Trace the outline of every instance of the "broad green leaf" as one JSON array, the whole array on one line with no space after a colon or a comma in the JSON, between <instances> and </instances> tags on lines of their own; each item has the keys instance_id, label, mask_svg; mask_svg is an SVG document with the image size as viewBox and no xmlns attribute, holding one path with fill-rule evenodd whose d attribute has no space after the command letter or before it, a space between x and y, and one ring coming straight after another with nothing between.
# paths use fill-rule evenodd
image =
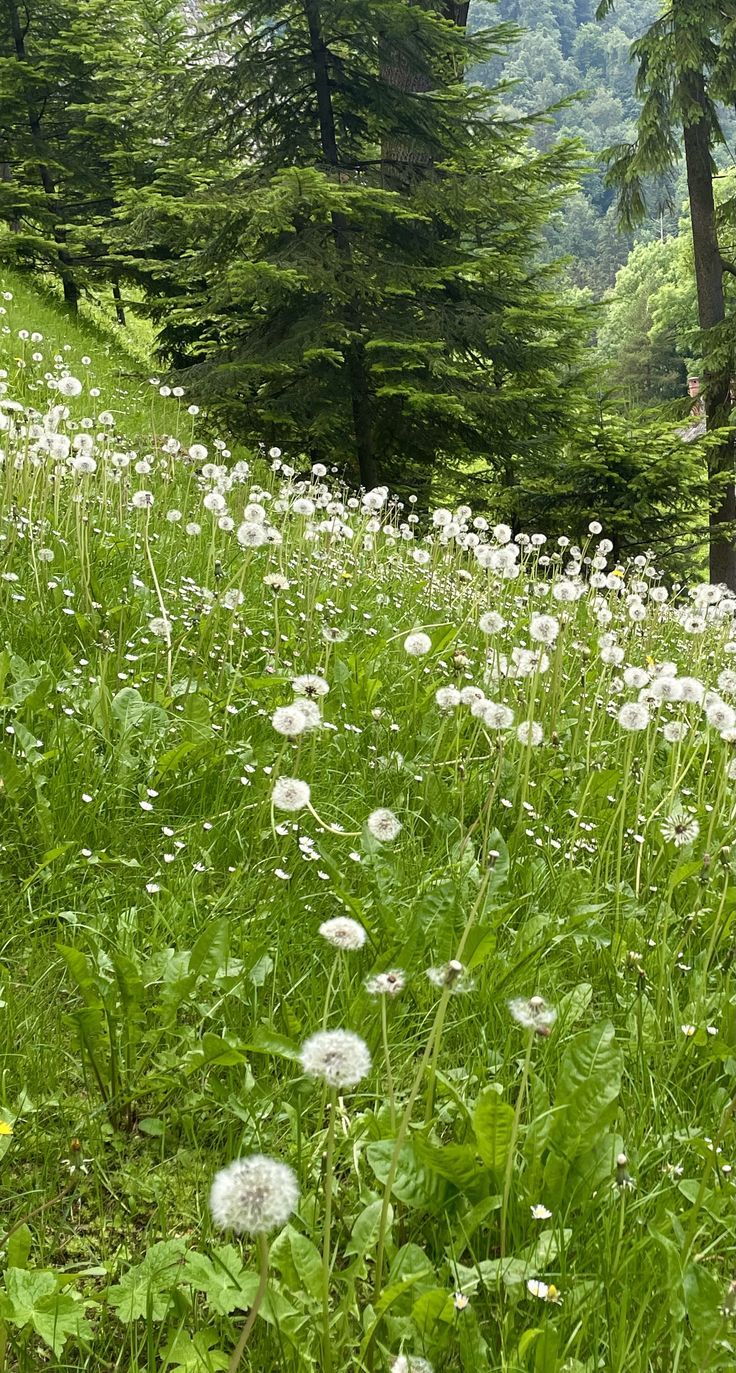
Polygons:
<instances>
[{"instance_id":1,"label":"broad green leaf","mask_svg":"<svg viewBox=\"0 0 736 1373\"><path fill-rule=\"evenodd\" d=\"M138 690L132 687L124 687L116 693L111 702L111 714L120 727L122 734L134 728L139 724L146 710L146 704Z\"/></svg>"},{"instance_id":2,"label":"broad green leaf","mask_svg":"<svg viewBox=\"0 0 736 1373\"><path fill-rule=\"evenodd\" d=\"M377 1244L383 1200L379 1199L367 1205L357 1218L353 1226L349 1240L345 1248L345 1256L357 1256L362 1257L366 1254ZM389 1207L388 1222L389 1232L393 1221L393 1208Z\"/></svg>"},{"instance_id":3,"label":"broad green leaf","mask_svg":"<svg viewBox=\"0 0 736 1373\"><path fill-rule=\"evenodd\" d=\"M181 1331L167 1348L164 1357L164 1368L174 1373L217 1373L229 1367L229 1356L215 1345L219 1344L217 1335L201 1329L192 1337L185 1331Z\"/></svg>"},{"instance_id":4,"label":"broad green leaf","mask_svg":"<svg viewBox=\"0 0 736 1373\"><path fill-rule=\"evenodd\" d=\"M243 1284L249 1276L248 1271L244 1268L239 1251L232 1244L213 1247L210 1256L194 1250L188 1251L181 1270L181 1283L203 1293L210 1308L219 1315L228 1315L239 1307L242 1297Z\"/></svg>"},{"instance_id":5,"label":"broad green leaf","mask_svg":"<svg viewBox=\"0 0 736 1373\"><path fill-rule=\"evenodd\" d=\"M453 1323L455 1311L452 1296L445 1288L435 1288L421 1294L414 1303L412 1307L412 1320L421 1339L426 1340L432 1336L438 1324L443 1323L448 1325Z\"/></svg>"},{"instance_id":6,"label":"broad green leaf","mask_svg":"<svg viewBox=\"0 0 736 1373\"><path fill-rule=\"evenodd\" d=\"M555 1097L555 1116L550 1138L554 1146L564 1145L565 1152L593 1143L602 1125L610 1117L610 1109L616 1102L620 1091L622 1068L622 1053L615 1041L614 1026L609 1022L592 1026L578 1035L569 1046L564 1056Z\"/></svg>"},{"instance_id":7,"label":"broad green leaf","mask_svg":"<svg viewBox=\"0 0 736 1373\"><path fill-rule=\"evenodd\" d=\"M31 1232L27 1224L23 1224L12 1234L7 1243L6 1260L9 1269L26 1269L32 1244Z\"/></svg>"},{"instance_id":8,"label":"broad green leaf","mask_svg":"<svg viewBox=\"0 0 736 1373\"><path fill-rule=\"evenodd\" d=\"M68 1337L88 1338L92 1331L84 1316L84 1307L80 1300L68 1292L58 1292L58 1279L54 1273L37 1270L9 1268L5 1275L6 1299L3 1303L3 1316L21 1329L30 1324L43 1341L60 1357Z\"/></svg>"},{"instance_id":9,"label":"broad green leaf","mask_svg":"<svg viewBox=\"0 0 736 1373\"><path fill-rule=\"evenodd\" d=\"M446 1196L448 1188L447 1181L421 1162L410 1144L405 1144L401 1149L392 1190L395 1197L413 1208L432 1207L441 1204ZM369 1143L366 1152L366 1157L378 1180L385 1185L388 1177L394 1146L393 1139Z\"/></svg>"},{"instance_id":10,"label":"broad green leaf","mask_svg":"<svg viewBox=\"0 0 736 1373\"><path fill-rule=\"evenodd\" d=\"M181 1238L158 1242L150 1247L141 1263L131 1267L119 1282L108 1290L107 1297L108 1303L117 1313L120 1320L126 1324L149 1315L155 1321L163 1321L169 1309L172 1291L180 1284L187 1244Z\"/></svg>"},{"instance_id":11,"label":"broad green leaf","mask_svg":"<svg viewBox=\"0 0 736 1373\"><path fill-rule=\"evenodd\" d=\"M452 1144L440 1146L434 1145L419 1137L412 1139L412 1147L419 1161L444 1178L462 1192L472 1192L482 1186L487 1176L477 1163L476 1152L471 1146Z\"/></svg>"},{"instance_id":12,"label":"broad green leaf","mask_svg":"<svg viewBox=\"0 0 736 1373\"><path fill-rule=\"evenodd\" d=\"M227 965L229 949L229 937L230 925L227 917L220 917L207 924L195 942L189 958L188 971L196 977L202 976L213 977Z\"/></svg>"},{"instance_id":13,"label":"broad green leaf","mask_svg":"<svg viewBox=\"0 0 736 1373\"><path fill-rule=\"evenodd\" d=\"M490 1368L488 1357L488 1345L484 1338L475 1311L469 1306L457 1316L457 1337L461 1366L464 1373L483 1373Z\"/></svg>"},{"instance_id":14,"label":"broad green leaf","mask_svg":"<svg viewBox=\"0 0 736 1373\"><path fill-rule=\"evenodd\" d=\"M307 1237L289 1226L289 1240L293 1262L302 1286L312 1297L319 1301L322 1295L322 1262L319 1252L313 1242Z\"/></svg>"},{"instance_id":15,"label":"broad green leaf","mask_svg":"<svg viewBox=\"0 0 736 1373\"><path fill-rule=\"evenodd\" d=\"M505 1168L511 1144L514 1119L513 1107L503 1101L494 1088L488 1088L479 1097L473 1112L472 1122L478 1150L484 1164L496 1172L501 1172Z\"/></svg>"},{"instance_id":16,"label":"broad green leaf","mask_svg":"<svg viewBox=\"0 0 736 1373\"><path fill-rule=\"evenodd\" d=\"M184 1055L182 1061L182 1072L189 1074L201 1069L216 1066L224 1067L244 1065L248 1060L240 1045L212 1032L205 1032L198 1044Z\"/></svg>"}]
</instances>

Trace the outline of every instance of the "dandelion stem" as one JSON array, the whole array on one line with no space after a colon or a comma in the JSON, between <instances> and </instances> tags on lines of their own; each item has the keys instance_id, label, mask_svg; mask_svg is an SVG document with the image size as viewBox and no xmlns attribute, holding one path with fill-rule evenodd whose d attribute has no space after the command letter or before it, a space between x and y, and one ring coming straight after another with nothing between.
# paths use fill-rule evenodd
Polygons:
<instances>
[{"instance_id":1,"label":"dandelion stem","mask_svg":"<svg viewBox=\"0 0 736 1373\"><path fill-rule=\"evenodd\" d=\"M329 1301L331 1254L332 1195L337 1097L337 1088L332 1088L330 1093L328 1125L325 1158L324 1203L324 1224L322 1266L323 1347L323 1365L324 1373L331 1373L332 1363L332 1354L330 1338L330 1314Z\"/></svg>"},{"instance_id":2,"label":"dandelion stem","mask_svg":"<svg viewBox=\"0 0 736 1373\"><path fill-rule=\"evenodd\" d=\"M268 1277L269 1249L267 1239L264 1234L259 1234L257 1238L260 1264L260 1274L258 1287L247 1318L237 1344L234 1349L228 1365L228 1373L237 1373L248 1341L266 1292Z\"/></svg>"},{"instance_id":3,"label":"dandelion stem","mask_svg":"<svg viewBox=\"0 0 736 1373\"><path fill-rule=\"evenodd\" d=\"M521 1116L525 1098L530 1069L532 1049L535 1031L531 1029L528 1034L527 1048L522 1073L522 1077L516 1103L505 1173L501 1213L500 1257L505 1259L506 1247L508 1209L515 1157L516 1146L519 1136Z\"/></svg>"},{"instance_id":4,"label":"dandelion stem","mask_svg":"<svg viewBox=\"0 0 736 1373\"><path fill-rule=\"evenodd\" d=\"M386 1082L390 1111L391 1130L393 1134L396 1127L396 1108L394 1084L390 1058L388 1035L387 1010L387 998L384 994L380 998L382 1042L386 1069Z\"/></svg>"}]
</instances>

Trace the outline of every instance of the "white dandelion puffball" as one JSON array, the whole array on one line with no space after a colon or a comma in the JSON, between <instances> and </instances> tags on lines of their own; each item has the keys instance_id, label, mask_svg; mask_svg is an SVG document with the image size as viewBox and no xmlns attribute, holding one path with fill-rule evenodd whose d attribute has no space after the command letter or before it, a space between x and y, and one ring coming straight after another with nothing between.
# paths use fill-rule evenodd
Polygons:
<instances>
[{"instance_id":1,"label":"white dandelion puffball","mask_svg":"<svg viewBox=\"0 0 736 1373\"><path fill-rule=\"evenodd\" d=\"M720 731L732 729L736 723L736 713L731 706L719 700L712 700L705 709L705 717L708 725Z\"/></svg>"},{"instance_id":2,"label":"white dandelion puffball","mask_svg":"<svg viewBox=\"0 0 736 1373\"><path fill-rule=\"evenodd\" d=\"M73 398L79 396L83 389L81 381L72 376L64 376L59 379L57 385L57 390L60 395L66 398Z\"/></svg>"},{"instance_id":3,"label":"white dandelion puffball","mask_svg":"<svg viewBox=\"0 0 736 1373\"><path fill-rule=\"evenodd\" d=\"M439 708L447 711L455 709L461 702L461 698L460 691L455 687L450 685L438 688L435 693L435 701Z\"/></svg>"},{"instance_id":4,"label":"white dandelion puffball","mask_svg":"<svg viewBox=\"0 0 736 1373\"><path fill-rule=\"evenodd\" d=\"M479 619L479 627L482 632L487 635L492 635L501 632L506 626L506 622L502 615L494 611L484 612Z\"/></svg>"},{"instance_id":5,"label":"white dandelion puffball","mask_svg":"<svg viewBox=\"0 0 736 1373\"><path fill-rule=\"evenodd\" d=\"M558 620L553 616L542 614L532 615L529 631L530 639L548 645L554 644L559 633L560 625Z\"/></svg>"},{"instance_id":6,"label":"white dandelion puffball","mask_svg":"<svg viewBox=\"0 0 736 1373\"><path fill-rule=\"evenodd\" d=\"M384 808L378 808L368 816L366 823L368 830L373 837L381 842L390 842L396 839L402 828L402 824L391 810Z\"/></svg>"},{"instance_id":7,"label":"white dandelion puffball","mask_svg":"<svg viewBox=\"0 0 736 1373\"><path fill-rule=\"evenodd\" d=\"M131 500L131 505L137 509L143 509L152 507L154 503L154 496L150 491L141 489L133 493Z\"/></svg>"},{"instance_id":8,"label":"white dandelion puffball","mask_svg":"<svg viewBox=\"0 0 736 1373\"><path fill-rule=\"evenodd\" d=\"M366 941L367 935L365 929L359 922L348 917L338 916L322 923L319 927L319 932L326 941L337 948L353 951L362 948Z\"/></svg>"},{"instance_id":9,"label":"white dandelion puffball","mask_svg":"<svg viewBox=\"0 0 736 1373\"><path fill-rule=\"evenodd\" d=\"M295 737L304 732L307 727L307 720L299 703L293 705L275 708L272 718L272 725L276 732L286 737Z\"/></svg>"},{"instance_id":10,"label":"white dandelion puffball","mask_svg":"<svg viewBox=\"0 0 736 1373\"><path fill-rule=\"evenodd\" d=\"M628 702L621 707L617 717L619 725L626 731L634 732L643 730L648 726L650 718L647 706L644 702Z\"/></svg>"},{"instance_id":11,"label":"white dandelion puffball","mask_svg":"<svg viewBox=\"0 0 736 1373\"><path fill-rule=\"evenodd\" d=\"M270 1157L256 1154L235 1161L217 1173L212 1184L209 1201L213 1222L219 1229L230 1230L237 1234L265 1234L284 1225L298 1204L299 1190L295 1174L289 1166Z\"/></svg>"},{"instance_id":12,"label":"white dandelion puffball","mask_svg":"<svg viewBox=\"0 0 736 1373\"><path fill-rule=\"evenodd\" d=\"M516 732L519 742L524 745L532 747L537 746L543 742L543 731L541 726L537 722L529 721L524 721L517 726Z\"/></svg>"},{"instance_id":13,"label":"white dandelion puffball","mask_svg":"<svg viewBox=\"0 0 736 1373\"><path fill-rule=\"evenodd\" d=\"M501 730L509 729L514 723L514 714L511 708L501 703L486 701L481 704L480 717L487 728Z\"/></svg>"},{"instance_id":14,"label":"white dandelion puffball","mask_svg":"<svg viewBox=\"0 0 736 1373\"><path fill-rule=\"evenodd\" d=\"M391 1365L391 1373L433 1373L433 1367L429 1361L422 1357L399 1355L393 1361Z\"/></svg>"},{"instance_id":15,"label":"white dandelion puffball","mask_svg":"<svg viewBox=\"0 0 736 1373\"><path fill-rule=\"evenodd\" d=\"M298 696L314 699L327 695L330 689L324 678L315 674L305 674L294 678L291 685L294 693Z\"/></svg>"},{"instance_id":16,"label":"white dandelion puffball","mask_svg":"<svg viewBox=\"0 0 736 1373\"><path fill-rule=\"evenodd\" d=\"M319 1031L305 1041L300 1052L300 1061L304 1072L309 1076L322 1079L330 1086L339 1089L355 1087L369 1073L371 1066L371 1056L366 1044L358 1035L346 1030Z\"/></svg>"},{"instance_id":17,"label":"white dandelion puffball","mask_svg":"<svg viewBox=\"0 0 736 1373\"><path fill-rule=\"evenodd\" d=\"M272 802L275 808L286 811L295 812L302 810L309 804L311 794L309 784L299 779L286 777L281 777L275 782L272 793Z\"/></svg>"},{"instance_id":18,"label":"white dandelion puffball","mask_svg":"<svg viewBox=\"0 0 736 1373\"><path fill-rule=\"evenodd\" d=\"M431 638L426 633L419 631L408 634L404 641L404 648L407 654L412 657L419 657L424 656L430 652L432 647Z\"/></svg>"}]
</instances>

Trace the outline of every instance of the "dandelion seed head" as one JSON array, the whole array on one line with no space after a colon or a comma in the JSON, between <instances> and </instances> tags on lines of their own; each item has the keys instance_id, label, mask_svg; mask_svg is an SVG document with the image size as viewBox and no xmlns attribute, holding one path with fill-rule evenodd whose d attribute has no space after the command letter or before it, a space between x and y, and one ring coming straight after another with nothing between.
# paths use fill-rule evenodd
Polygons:
<instances>
[{"instance_id":1,"label":"dandelion seed head","mask_svg":"<svg viewBox=\"0 0 736 1373\"><path fill-rule=\"evenodd\" d=\"M274 784L272 794L272 801L275 808L289 812L297 812L308 806L311 794L309 784L299 779L287 777L280 777Z\"/></svg>"},{"instance_id":2,"label":"dandelion seed head","mask_svg":"<svg viewBox=\"0 0 736 1373\"><path fill-rule=\"evenodd\" d=\"M397 838L402 828L402 824L391 810L384 808L377 808L367 818L366 825L371 835L381 842L391 842Z\"/></svg>"},{"instance_id":3,"label":"dandelion seed head","mask_svg":"<svg viewBox=\"0 0 736 1373\"><path fill-rule=\"evenodd\" d=\"M338 916L323 922L319 927L319 932L326 941L335 947L345 950L354 951L363 947L367 938L366 930L358 921L344 916Z\"/></svg>"},{"instance_id":4,"label":"dandelion seed head","mask_svg":"<svg viewBox=\"0 0 736 1373\"><path fill-rule=\"evenodd\" d=\"M299 1190L295 1174L288 1165L267 1156L257 1154L235 1161L215 1175L210 1192L209 1203L213 1222L218 1229L232 1231L236 1234L265 1234L284 1225L298 1204Z\"/></svg>"},{"instance_id":5,"label":"dandelion seed head","mask_svg":"<svg viewBox=\"0 0 736 1373\"><path fill-rule=\"evenodd\" d=\"M344 1089L355 1087L367 1076L371 1068L371 1058L366 1043L352 1031L340 1030L319 1031L305 1041L300 1052L300 1061L305 1075L321 1079L333 1088Z\"/></svg>"},{"instance_id":6,"label":"dandelion seed head","mask_svg":"<svg viewBox=\"0 0 736 1373\"><path fill-rule=\"evenodd\" d=\"M424 656L430 652L432 647L431 638L425 632L417 631L408 635L404 641L404 649L408 656L413 657L419 657Z\"/></svg>"}]
</instances>

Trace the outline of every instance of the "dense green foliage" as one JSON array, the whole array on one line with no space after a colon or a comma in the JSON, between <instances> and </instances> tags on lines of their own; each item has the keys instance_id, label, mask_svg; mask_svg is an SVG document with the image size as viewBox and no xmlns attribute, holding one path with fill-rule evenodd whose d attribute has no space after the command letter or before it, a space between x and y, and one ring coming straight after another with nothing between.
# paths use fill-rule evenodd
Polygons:
<instances>
[{"instance_id":1,"label":"dense green foliage","mask_svg":"<svg viewBox=\"0 0 736 1373\"><path fill-rule=\"evenodd\" d=\"M456 78L474 55L504 50L512 34L502 26L473 39L433 8L408 10L402 0L345 6L332 0L314 6L269 0L261 13L252 5L246 24L237 7L218 6L209 47L200 52L196 97L209 138L199 165L190 152L187 194L170 174L130 209L133 240L189 246L174 302L166 300L162 345L174 363L192 363L186 383L246 439L264 438L332 464L368 485L387 479L409 491L427 486L433 465L448 471L481 458L497 467L511 460L538 432L564 429L557 384L579 357L582 328L576 305L560 296L556 274L533 264L541 229L573 180L575 153L564 143L535 154L524 131L500 117L496 101ZM221 110L238 109L238 119L221 128Z\"/></svg>"}]
</instances>

